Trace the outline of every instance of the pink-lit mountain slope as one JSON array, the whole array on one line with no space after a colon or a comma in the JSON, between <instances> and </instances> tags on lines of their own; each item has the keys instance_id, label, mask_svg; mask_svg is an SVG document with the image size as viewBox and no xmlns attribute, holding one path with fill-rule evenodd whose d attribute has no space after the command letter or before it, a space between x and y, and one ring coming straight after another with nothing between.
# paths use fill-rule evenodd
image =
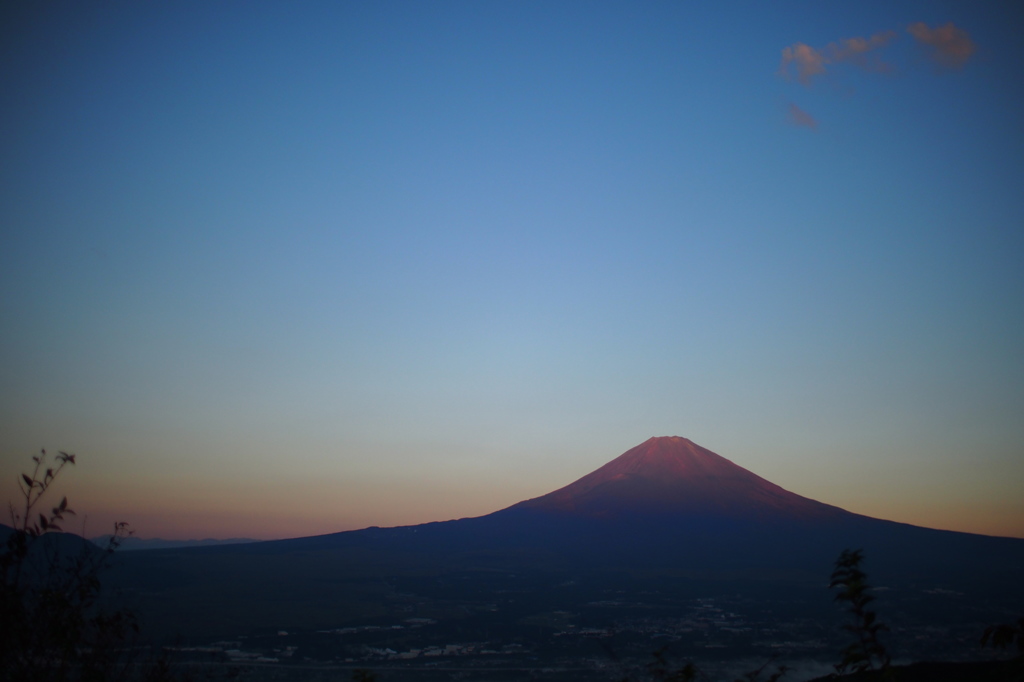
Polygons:
<instances>
[{"instance_id":1,"label":"pink-lit mountain slope","mask_svg":"<svg viewBox=\"0 0 1024 682\"><path fill-rule=\"evenodd\" d=\"M532 510L597 518L611 518L640 514L707 516L755 519L830 520L853 515L841 509L791 493L685 438L673 436L651 438L591 473L560 489L543 496L518 503L509 509Z\"/></svg>"}]
</instances>

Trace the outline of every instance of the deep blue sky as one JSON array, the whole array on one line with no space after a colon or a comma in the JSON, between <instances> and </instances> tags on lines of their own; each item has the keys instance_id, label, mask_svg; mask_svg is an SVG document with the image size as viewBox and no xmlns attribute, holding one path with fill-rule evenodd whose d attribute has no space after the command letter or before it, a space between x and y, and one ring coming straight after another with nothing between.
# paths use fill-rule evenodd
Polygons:
<instances>
[{"instance_id":1,"label":"deep blue sky","mask_svg":"<svg viewBox=\"0 0 1024 682\"><path fill-rule=\"evenodd\" d=\"M482 514L568 483L652 435L683 435L794 492L866 514L937 527L1024 536L1024 49L1024 21L999 3L571 3L66 3L6 3L0 23L0 475L7 486L39 447L76 451L81 461L64 486L97 535L113 517L133 522L140 536L287 536Z\"/></svg>"}]
</instances>

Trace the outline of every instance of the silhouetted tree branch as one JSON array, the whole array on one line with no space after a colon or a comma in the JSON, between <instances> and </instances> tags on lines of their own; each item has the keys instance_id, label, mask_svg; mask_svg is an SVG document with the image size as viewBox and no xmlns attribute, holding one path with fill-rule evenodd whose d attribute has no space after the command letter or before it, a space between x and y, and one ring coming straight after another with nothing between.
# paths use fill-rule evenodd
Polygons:
<instances>
[{"instance_id":1,"label":"silhouetted tree branch","mask_svg":"<svg viewBox=\"0 0 1024 682\"><path fill-rule=\"evenodd\" d=\"M100 680L115 679L121 644L138 629L133 614L126 611L103 612L97 604L100 593L99 575L109 556L131 532L126 522L115 523L114 533L102 549L84 540L61 532L65 517L74 514L65 497L47 513L38 510L42 499L67 465L75 465L75 455L61 452L49 464L44 450L32 458L34 465L31 474L23 473L18 481L22 498L17 505L9 503L12 525L0 556L0 680L14 682L29 681Z\"/></svg>"},{"instance_id":2,"label":"silhouetted tree branch","mask_svg":"<svg viewBox=\"0 0 1024 682\"><path fill-rule=\"evenodd\" d=\"M856 639L844 649L842 661L835 666L838 673L861 672L868 670L887 670L890 665L890 658L885 648L879 640L878 633L889 629L878 621L874 611L868 610L867 606L874 599L869 593L870 587L860 566L863 556L862 550L844 550L837 560L831 577L830 588L840 588L834 600L848 604L848 611L853 617L854 622L844 625L844 629L854 634Z\"/></svg>"},{"instance_id":3,"label":"silhouetted tree branch","mask_svg":"<svg viewBox=\"0 0 1024 682\"><path fill-rule=\"evenodd\" d=\"M1024 616L1013 624L1000 624L987 627L984 632L981 641L982 647L990 646L995 649L1002 650L1016 648L1018 655L1024 656Z\"/></svg>"}]
</instances>

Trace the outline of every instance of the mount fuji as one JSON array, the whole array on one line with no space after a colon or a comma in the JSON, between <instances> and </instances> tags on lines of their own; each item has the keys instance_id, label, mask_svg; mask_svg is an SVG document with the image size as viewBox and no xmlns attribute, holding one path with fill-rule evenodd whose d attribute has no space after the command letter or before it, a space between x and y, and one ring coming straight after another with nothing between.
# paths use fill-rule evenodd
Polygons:
<instances>
[{"instance_id":1,"label":"mount fuji","mask_svg":"<svg viewBox=\"0 0 1024 682\"><path fill-rule=\"evenodd\" d=\"M653 437L567 486L480 517L391 528L371 528L310 537L247 544L131 552L118 557L113 582L127 593L140 595L141 605L169 628L197 628L196 612L210 613L202 627L231 629L225 620L236 611L247 624L255 617L267 627L290 623L336 623L342 612L352 615L382 613L388 600L404 599L401 583L425 595L440 590L450 599L472 599L485 604L508 589L509 576L533 576L532 598L553 608L566 596L560 585L585 580L597 590L613 590L627 579L683 581L691 585L726 585L737 591L769 589L777 597L797 591L818 596L841 550L863 548L872 580L907 594L958 594L964 603L1024 604L1018 570L1024 565L1024 540L929 529L860 515L788 491L683 437ZM457 585L475 585L449 593Z\"/></svg>"},{"instance_id":2,"label":"mount fuji","mask_svg":"<svg viewBox=\"0 0 1024 682\"><path fill-rule=\"evenodd\" d=\"M848 513L840 509L791 493L685 438L674 436L651 438L571 484L541 497L521 502L510 508L608 519L631 515L697 516L742 519L836 520Z\"/></svg>"}]
</instances>

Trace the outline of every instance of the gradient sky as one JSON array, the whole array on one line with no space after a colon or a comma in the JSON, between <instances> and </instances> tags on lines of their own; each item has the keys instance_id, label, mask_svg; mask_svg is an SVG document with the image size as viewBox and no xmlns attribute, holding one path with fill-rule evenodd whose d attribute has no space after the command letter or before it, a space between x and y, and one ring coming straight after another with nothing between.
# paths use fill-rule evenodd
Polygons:
<instances>
[{"instance_id":1,"label":"gradient sky","mask_svg":"<svg viewBox=\"0 0 1024 682\"><path fill-rule=\"evenodd\" d=\"M353 2L4 2L0 32L0 491L11 499L16 478L40 447L77 453L79 462L60 484L92 536L125 519L141 537L285 537L480 515L565 485L653 435L683 435L791 491L864 514L941 528L1024 537L1024 21L1010 3L886 2L849 3Z\"/></svg>"}]
</instances>

